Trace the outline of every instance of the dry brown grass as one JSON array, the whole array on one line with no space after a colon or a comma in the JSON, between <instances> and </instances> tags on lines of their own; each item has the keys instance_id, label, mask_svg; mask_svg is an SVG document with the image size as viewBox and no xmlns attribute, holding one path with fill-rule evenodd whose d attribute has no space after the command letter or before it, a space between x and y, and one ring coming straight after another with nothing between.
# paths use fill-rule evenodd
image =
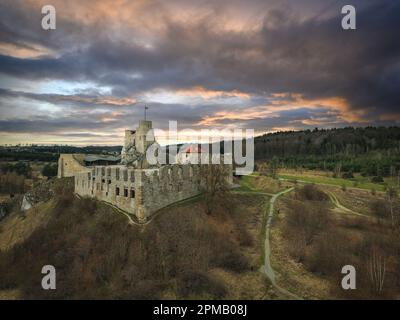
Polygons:
<instances>
[{"instance_id":1,"label":"dry brown grass","mask_svg":"<svg viewBox=\"0 0 400 320\"><path fill-rule=\"evenodd\" d=\"M278 193L278 192L283 190L292 185L290 182L277 180L267 176L265 176L259 175L261 176L256 176L252 177L252 183L255 189L265 192L270 193Z\"/></svg>"},{"instance_id":2,"label":"dry brown grass","mask_svg":"<svg viewBox=\"0 0 400 320\"><path fill-rule=\"evenodd\" d=\"M288 198L283 206L285 215L284 223L279 224L285 235L285 240L282 244L289 256L307 270L307 277L311 274L329 282L329 298L362 299L393 299L399 297L400 279L400 251L399 230L392 229L390 225L381 221L357 216L346 216L331 213L322 225L318 224L322 216L318 209L321 204L318 202L305 200L300 203ZM354 265L357 272L357 290L343 290L340 284L342 275L341 270L344 265ZM382 290L376 291L376 277L371 276L371 261L385 266L385 277ZM313 234L312 241L307 241L307 233ZM326 207L326 213L330 209ZM291 277L297 277L297 274Z\"/></svg>"},{"instance_id":3,"label":"dry brown grass","mask_svg":"<svg viewBox=\"0 0 400 320\"><path fill-rule=\"evenodd\" d=\"M261 228L259 205L264 200L243 196L238 196L232 200L233 206L219 205L210 216L204 212L204 206L199 202L169 208L157 216L150 224L143 227L129 225L124 217L116 213L109 207L90 199L77 199L68 192L63 192L52 202L46 203L47 207L37 207L38 212L30 217L44 215L49 218L46 225L30 225L30 230L21 230L22 238L0 254L0 292L16 290L20 293L20 298L74 298L131 298L135 299L162 298L205 298L210 299L231 297L258 298L265 293L264 281L250 290L245 290L247 285L258 283L259 254L258 241L259 234L254 231ZM57 269L57 290L52 292L42 290L40 286L41 267L46 264L53 264ZM21 226L23 222L16 220L14 224ZM5 238L7 243L9 235L7 230ZM243 279L247 279L246 285L242 284ZM232 292L240 287L240 291Z\"/></svg>"}]
</instances>

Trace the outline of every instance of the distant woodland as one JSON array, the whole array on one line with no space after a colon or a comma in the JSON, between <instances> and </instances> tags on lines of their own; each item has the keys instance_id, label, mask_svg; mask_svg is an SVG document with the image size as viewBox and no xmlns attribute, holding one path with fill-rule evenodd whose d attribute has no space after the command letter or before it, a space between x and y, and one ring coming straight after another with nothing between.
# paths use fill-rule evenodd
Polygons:
<instances>
[{"instance_id":1,"label":"distant woodland","mask_svg":"<svg viewBox=\"0 0 400 320\"><path fill-rule=\"evenodd\" d=\"M348 127L337 129L319 129L299 131L290 131L273 133L260 136L255 139L255 159L259 162L265 161L276 166L288 168L299 168L325 170L334 172L347 173L351 176L353 172L368 176L398 176L400 171L400 127L370 127L358 128ZM16 161L20 160L56 162L60 153L115 154L120 152L122 146L88 146L84 147L70 146L33 146L26 146L0 147L0 159L4 161Z\"/></svg>"},{"instance_id":2,"label":"distant woodland","mask_svg":"<svg viewBox=\"0 0 400 320\"><path fill-rule=\"evenodd\" d=\"M367 176L388 176L397 174L400 169L400 127L372 127L358 128L349 127L338 129L319 129L300 131L280 132L263 135L255 139L255 159L261 161L274 162L281 167L314 169L355 173L360 173Z\"/></svg>"}]
</instances>

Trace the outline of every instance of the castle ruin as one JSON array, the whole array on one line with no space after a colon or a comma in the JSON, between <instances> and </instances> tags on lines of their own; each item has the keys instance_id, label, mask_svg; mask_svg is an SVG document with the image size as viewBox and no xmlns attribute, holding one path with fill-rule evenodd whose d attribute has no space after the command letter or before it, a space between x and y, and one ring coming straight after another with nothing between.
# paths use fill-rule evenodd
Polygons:
<instances>
[{"instance_id":1,"label":"castle ruin","mask_svg":"<svg viewBox=\"0 0 400 320\"><path fill-rule=\"evenodd\" d=\"M136 217L139 222L144 223L158 210L171 204L200 194L204 188L206 181L206 166L211 165L222 166L228 183L232 184L232 165L220 164L194 164L187 161L174 164L164 164L150 165L146 159L146 152L149 147L157 143L154 136L151 121L141 120L137 130L125 130L125 139L120 158L105 156L97 158L114 164L106 165L97 165L84 160L89 156L81 154L61 154L59 160L58 177L74 177L74 192L80 196L95 198L108 203Z\"/></svg>"}]
</instances>

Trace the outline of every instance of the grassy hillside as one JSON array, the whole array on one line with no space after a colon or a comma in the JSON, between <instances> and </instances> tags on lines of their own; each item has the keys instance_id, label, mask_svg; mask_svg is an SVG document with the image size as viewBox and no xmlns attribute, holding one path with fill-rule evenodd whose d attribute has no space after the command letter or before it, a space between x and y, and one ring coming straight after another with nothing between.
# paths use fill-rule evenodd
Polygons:
<instances>
[{"instance_id":1,"label":"grassy hillside","mask_svg":"<svg viewBox=\"0 0 400 320\"><path fill-rule=\"evenodd\" d=\"M146 226L129 225L127 219L107 205L88 199L77 199L68 189L57 191L58 197L37 206L35 210L26 212L25 218L17 213L13 213L0 223L0 297L10 292L19 298L54 298L69 299L92 298L122 298L126 299L159 298L202 298L206 299L221 298L249 298L258 299L266 295L266 281L258 271L260 258L259 242L261 218L260 205L263 197L238 195L228 201L228 205L221 205L210 215L205 214L204 206L201 201L166 209ZM57 272L57 290L47 291L41 289L41 267L48 264L55 265ZM19 236L11 237L12 232L17 232Z\"/></svg>"},{"instance_id":2,"label":"grassy hillside","mask_svg":"<svg viewBox=\"0 0 400 320\"><path fill-rule=\"evenodd\" d=\"M373 183L367 178L360 175L356 175L351 179L337 178L333 178L330 174L326 172L316 171L303 171L299 172L294 170L280 170L278 176L282 179L291 181L295 181L307 183L312 183L326 185L332 185L344 188L356 188L368 190L385 191L385 185L392 185L391 180L387 179L386 183Z\"/></svg>"}]
</instances>

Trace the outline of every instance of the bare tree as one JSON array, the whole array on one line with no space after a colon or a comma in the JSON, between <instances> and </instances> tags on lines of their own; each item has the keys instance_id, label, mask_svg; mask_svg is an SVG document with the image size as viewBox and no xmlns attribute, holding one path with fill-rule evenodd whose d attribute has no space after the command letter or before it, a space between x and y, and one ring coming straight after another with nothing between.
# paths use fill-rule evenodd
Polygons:
<instances>
[{"instance_id":1,"label":"bare tree","mask_svg":"<svg viewBox=\"0 0 400 320\"><path fill-rule=\"evenodd\" d=\"M373 247L369 259L368 271L371 283L374 291L378 294L382 293L383 288L386 271L386 260L384 254L379 251L376 247Z\"/></svg>"},{"instance_id":2,"label":"bare tree","mask_svg":"<svg viewBox=\"0 0 400 320\"><path fill-rule=\"evenodd\" d=\"M336 178L340 177L342 168L342 163L340 162L336 164L334 169L333 176L335 178Z\"/></svg>"},{"instance_id":3,"label":"bare tree","mask_svg":"<svg viewBox=\"0 0 400 320\"><path fill-rule=\"evenodd\" d=\"M260 174L260 175L265 176L268 174L268 167L266 163L262 163L258 166L258 170Z\"/></svg>"},{"instance_id":4,"label":"bare tree","mask_svg":"<svg viewBox=\"0 0 400 320\"><path fill-rule=\"evenodd\" d=\"M388 187L386 192L386 196L390 207L391 220L392 226L393 228L395 223L394 214L394 202L397 200L398 196L397 190L393 187Z\"/></svg>"},{"instance_id":5,"label":"bare tree","mask_svg":"<svg viewBox=\"0 0 400 320\"><path fill-rule=\"evenodd\" d=\"M268 167L268 171L270 176L275 179L277 178L278 169L279 165L279 159L274 156L269 163Z\"/></svg>"},{"instance_id":6,"label":"bare tree","mask_svg":"<svg viewBox=\"0 0 400 320\"><path fill-rule=\"evenodd\" d=\"M211 214L216 205L218 201L226 201L226 197L228 193L229 189L228 180L227 182L228 173L225 167L220 165L208 165L203 168L204 182L205 182L203 188L206 210L207 214Z\"/></svg>"}]
</instances>

